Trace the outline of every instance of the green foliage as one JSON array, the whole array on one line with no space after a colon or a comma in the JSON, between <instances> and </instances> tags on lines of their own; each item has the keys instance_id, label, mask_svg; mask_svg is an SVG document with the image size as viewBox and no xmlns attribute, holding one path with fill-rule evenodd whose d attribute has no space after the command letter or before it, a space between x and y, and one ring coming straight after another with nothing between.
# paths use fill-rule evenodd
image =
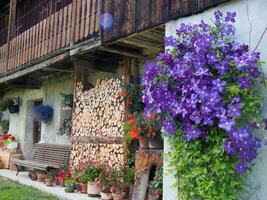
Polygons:
<instances>
[{"instance_id":1,"label":"green foliage","mask_svg":"<svg viewBox=\"0 0 267 200\"><path fill-rule=\"evenodd\" d=\"M63 102L65 106L72 107L73 105L73 94L67 94L60 92L62 93L60 93L63 98Z\"/></svg>"},{"instance_id":2,"label":"green foliage","mask_svg":"<svg viewBox=\"0 0 267 200\"><path fill-rule=\"evenodd\" d=\"M240 158L227 155L222 147L223 141L227 138L227 134L219 128L212 128L208 134L206 141L199 139L189 142L184 139L182 135L182 131L178 131L174 137L170 137L169 141L172 147L170 151L167 155L170 160L171 171L174 172L177 179L176 187L178 187L179 193L179 197L183 200L197 200L201 199L210 200L236 200L238 193L242 191L244 182L240 174L236 173L235 167Z\"/></svg>"}]
</instances>

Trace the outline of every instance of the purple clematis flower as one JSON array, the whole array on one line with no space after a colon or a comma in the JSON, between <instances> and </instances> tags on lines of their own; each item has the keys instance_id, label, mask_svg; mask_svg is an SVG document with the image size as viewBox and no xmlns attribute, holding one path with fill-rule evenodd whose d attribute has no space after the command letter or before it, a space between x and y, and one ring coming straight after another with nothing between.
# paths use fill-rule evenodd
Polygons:
<instances>
[{"instance_id":1,"label":"purple clematis flower","mask_svg":"<svg viewBox=\"0 0 267 200\"><path fill-rule=\"evenodd\" d=\"M223 63L217 64L216 63L215 67L218 71L221 76L222 76L227 72L228 72L230 68L229 67L227 62L223 61L221 62Z\"/></svg>"},{"instance_id":2,"label":"purple clematis flower","mask_svg":"<svg viewBox=\"0 0 267 200\"><path fill-rule=\"evenodd\" d=\"M234 35L235 31L235 29L233 25L229 24L224 24L222 27L222 28L221 32L225 35Z\"/></svg>"},{"instance_id":3,"label":"purple clematis flower","mask_svg":"<svg viewBox=\"0 0 267 200\"><path fill-rule=\"evenodd\" d=\"M233 126L234 126L235 122L234 120L230 119L229 119L225 117L225 118L220 119L219 123L219 127L227 131L228 132L230 132L231 131Z\"/></svg>"},{"instance_id":4,"label":"purple clematis flower","mask_svg":"<svg viewBox=\"0 0 267 200\"><path fill-rule=\"evenodd\" d=\"M241 115L241 110L240 112L241 105L239 104L229 104L228 107L228 116L231 117L240 117Z\"/></svg>"},{"instance_id":5,"label":"purple clematis flower","mask_svg":"<svg viewBox=\"0 0 267 200\"><path fill-rule=\"evenodd\" d=\"M238 79L238 84L240 88L244 88L249 89L251 86L251 81L249 77L241 77L239 78Z\"/></svg>"},{"instance_id":6,"label":"purple clematis flower","mask_svg":"<svg viewBox=\"0 0 267 200\"><path fill-rule=\"evenodd\" d=\"M236 171L239 173L244 173L248 168L248 166L243 162L239 162L241 163L238 163L236 167Z\"/></svg>"},{"instance_id":7,"label":"purple clematis flower","mask_svg":"<svg viewBox=\"0 0 267 200\"><path fill-rule=\"evenodd\" d=\"M226 15L225 21L226 21L229 22L227 21L235 22L236 12L227 12L227 17Z\"/></svg>"},{"instance_id":8,"label":"purple clematis flower","mask_svg":"<svg viewBox=\"0 0 267 200\"><path fill-rule=\"evenodd\" d=\"M214 89L220 92L223 92L224 90L224 86L226 85L226 81L220 80L221 79L216 79L212 81L213 86L214 84Z\"/></svg>"}]
</instances>

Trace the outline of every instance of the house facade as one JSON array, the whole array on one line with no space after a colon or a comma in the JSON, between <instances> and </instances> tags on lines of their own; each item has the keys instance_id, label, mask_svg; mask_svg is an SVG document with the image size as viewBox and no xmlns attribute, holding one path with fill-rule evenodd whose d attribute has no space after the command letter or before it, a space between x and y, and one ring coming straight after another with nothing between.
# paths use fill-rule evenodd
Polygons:
<instances>
[{"instance_id":1,"label":"house facade","mask_svg":"<svg viewBox=\"0 0 267 200\"><path fill-rule=\"evenodd\" d=\"M24 154L29 153L36 142L59 144L70 144L72 148L71 165L77 165L81 160L94 159L114 165L121 164L125 161L123 146L123 130L124 116L127 111L124 104L116 102L116 95L122 91L122 84L138 80L144 71L144 63L148 60L154 59L156 55L164 50L163 37L173 35L181 23L198 23L202 20L208 22L215 10L219 9L223 11L237 11L237 17L236 24L237 32L236 36L238 41L247 43L261 53L262 60L267 61L267 53L266 25L265 21L267 4L266 0L240 0L226 1L222 0L206 1L182 1L174 0L168 1L160 0L154 1L128 0L46 0L38 2L27 0L10 0L2 3L0 26L0 94L3 99L19 99L20 107L19 113L12 114L7 111L3 112L2 119L9 121L9 131L17 136ZM266 148L262 147L253 172L246 177L250 193L240 199L265 199L267 179L266 166ZM47 123L41 123L34 121L32 113L34 107L39 104L50 105L54 110L53 118ZM172 175L166 171L164 178L164 200L176 200L178 192L171 187L174 181ZM74 101L72 110L65 110L62 94L74 94ZM67 134L58 134L65 119L71 119L72 125L72 132ZM166 153L169 147L166 139L165 144Z\"/></svg>"}]
</instances>

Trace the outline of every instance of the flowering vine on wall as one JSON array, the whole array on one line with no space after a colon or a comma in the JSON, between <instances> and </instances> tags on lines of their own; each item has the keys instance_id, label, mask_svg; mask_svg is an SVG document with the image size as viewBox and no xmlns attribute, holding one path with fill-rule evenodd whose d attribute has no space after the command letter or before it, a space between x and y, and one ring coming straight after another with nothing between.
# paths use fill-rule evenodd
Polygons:
<instances>
[{"instance_id":1,"label":"flowering vine on wall","mask_svg":"<svg viewBox=\"0 0 267 200\"><path fill-rule=\"evenodd\" d=\"M213 25L209 25L202 21L198 24L193 25L187 24L182 24L176 33L176 37L171 36L165 38L165 45L169 49L157 57L157 61L146 63L146 71L143 79L144 91L145 115L155 113L161 122L160 127L169 138L172 146L169 156L171 166L177 177L177 183L180 199L236 199L244 184L242 174L254 165L254 161L257 156L257 152L261 145L261 138L253 135L253 130L264 127L264 118L261 112L264 100L257 89L266 82L260 59L260 53L251 51L248 45L239 43L234 39L235 29L234 25L236 12L227 12L225 16L221 11L216 11L212 21Z\"/></svg>"}]
</instances>

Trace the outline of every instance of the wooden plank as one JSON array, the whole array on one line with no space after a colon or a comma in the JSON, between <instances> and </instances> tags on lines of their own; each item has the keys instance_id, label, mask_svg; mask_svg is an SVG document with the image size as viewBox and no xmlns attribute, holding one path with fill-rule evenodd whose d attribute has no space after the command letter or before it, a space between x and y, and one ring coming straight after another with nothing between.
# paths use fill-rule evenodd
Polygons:
<instances>
[{"instance_id":1,"label":"wooden plank","mask_svg":"<svg viewBox=\"0 0 267 200\"><path fill-rule=\"evenodd\" d=\"M46 35L47 23L47 19L45 19L44 21L43 19L42 26L42 30L40 43L39 52L39 57L42 57L44 55L44 51L46 39Z\"/></svg>"},{"instance_id":2,"label":"wooden plank","mask_svg":"<svg viewBox=\"0 0 267 200\"><path fill-rule=\"evenodd\" d=\"M86 15L85 16L86 12L86 7L87 9L86 4L89 2L86 0L82 0L81 12L80 29L79 39L83 39L84 38L85 30L85 25L86 27L85 23L86 19L85 21Z\"/></svg>"},{"instance_id":3,"label":"wooden plank","mask_svg":"<svg viewBox=\"0 0 267 200\"><path fill-rule=\"evenodd\" d=\"M53 47L52 48L53 42L54 27L55 21L55 15L51 15L51 20L49 25L50 27L48 41L48 51L46 52L47 54L51 52Z\"/></svg>"},{"instance_id":4,"label":"wooden plank","mask_svg":"<svg viewBox=\"0 0 267 200\"><path fill-rule=\"evenodd\" d=\"M59 12L59 16L57 17L59 17L58 21L57 34L57 48L55 49L60 49L62 46L62 42L63 26L63 10L62 8Z\"/></svg>"},{"instance_id":5,"label":"wooden plank","mask_svg":"<svg viewBox=\"0 0 267 200\"><path fill-rule=\"evenodd\" d=\"M54 32L52 39L52 51L55 51L57 46L57 41L58 43L57 39L58 27L59 16L59 12L57 12L53 15L55 15L54 25L53 29L54 28L53 32Z\"/></svg>"},{"instance_id":6,"label":"wooden plank","mask_svg":"<svg viewBox=\"0 0 267 200\"><path fill-rule=\"evenodd\" d=\"M94 30L95 34L97 32L99 32L99 27L100 21L99 23L100 8L100 0L96 0L96 8L95 17L94 28L95 26Z\"/></svg>"},{"instance_id":7,"label":"wooden plank","mask_svg":"<svg viewBox=\"0 0 267 200\"><path fill-rule=\"evenodd\" d=\"M85 24L84 37L87 37L89 35L90 21L90 17L91 5L92 1L91 3L92 0L87 0L86 9Z\"/></svg>"},{"instance_id":8,"label":"wooden plank","mask_svg":"<svg viewBox=\"0 0 267 200\"><path fill-rule=\"evenodd\" d=\"M6 71L8 70L9 58L9 54L10 42L13 37L15 34L15 26L16 12L16 8L17 4L16 0L10 0L9 13L9 21L8 25L7 42L7 46L6 63L6 68L5 72Z\"/></svg>"},{"instance_id":9,"label":"wooden plank","mask_svg":"<svg viewBox=\"0 0 267 200\"><path fill-rule=\"evenodd\" d=\"M94 31L95 18L96 4L96 0L92 0L92 6L90 14L90 30L89 34L92 35Z\"/></svg>"},{"instance_id":10,"label":"wooden plank","mask_svg":"<svg viewBox=\"0 0 267 200\"><path fill-rule=\"evenodd\" d=\"M62 32L61 43L61 47L65 47L66 45L66 41L67 25L67 17L68 7L65 7L63 10L63 23Z\"/></svg>"},{"instance_id":11,"label":"wooden plank","mask_svg":"<svg viewBox=\"0 0 267 200\"><path fill-rule=\"evenodd\" d=\"M79 35L81 23L81 0L79 0L77 1L76 16L76 21L75 28L76 26L75 31L75 44L79 39Z\"/></svg>"},{"instance_id":12,"label":"wooden plank","mask_svg":"<svg viewBox=\"0 0 267 200\"><path fill-rule=\"evenodd\" d=\"M72 10L73 4L70 4L68 7L68 21L67 26L66 41L66 45L67 45L71 44L71 39L73 30L72 32Z\"/></svg>"},{"instance_id":13,"label":"wooden plank","mask_svg":"<svg viewBox=\"0 0 267 200\"><path fill-rule=\"evenodd\" d=\"M123 144L124 142L124 141L123 137L104 136L73 136L70 138L70 142L88 143L99 144L97 143L112 144Z\"/></svg>"}]
</instances>

